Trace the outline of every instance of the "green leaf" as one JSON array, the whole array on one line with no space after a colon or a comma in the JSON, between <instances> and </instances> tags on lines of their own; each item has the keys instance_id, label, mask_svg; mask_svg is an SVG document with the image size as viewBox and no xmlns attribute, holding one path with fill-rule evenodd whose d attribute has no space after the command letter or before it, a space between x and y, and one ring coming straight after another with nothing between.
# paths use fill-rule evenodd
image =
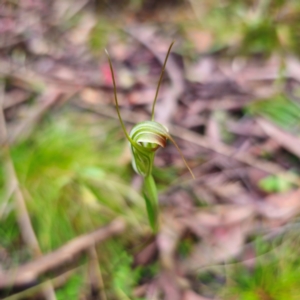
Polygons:
<instances>
[{"instance_id":1,"label":"green leaf","mask_svg":"<svg viewBox=\"0 0 300 300\"><path fill-rule=\"evenodd\" d=\"M267 177L266 177L259 181L259 184L258 184L260 188L267 192L286 192L290 190L293 186L290 181L281 176L272 175Z\"/></svg>"},{"instance_id":2,"label":"green leaf","mask_svg":"<svg viewBox=\"0 0 300 300\"><path fill-rule=\"evenodd\" d=\"M158 225L158 201L156 185L152 175L147 175L144 180L143 191L144 199L145 199L148 216L149 222L153 231L157 233Z\"/></svg>"},{"instance_id":3,"label":"green leaf","mask_svg":"<svg viewBox=\"0 0 300 300\"><path fill-rule=\"evenodd\" d=\"M279 94L266 99L262 99L251 103L247 106L246 111L253 115L259 115L268 119L275 123L279 126L283 128L288 131L298 133L300 125L299 117L300 113L300 105L290 99L284 95Z\"/></svg>"}]
</instances>

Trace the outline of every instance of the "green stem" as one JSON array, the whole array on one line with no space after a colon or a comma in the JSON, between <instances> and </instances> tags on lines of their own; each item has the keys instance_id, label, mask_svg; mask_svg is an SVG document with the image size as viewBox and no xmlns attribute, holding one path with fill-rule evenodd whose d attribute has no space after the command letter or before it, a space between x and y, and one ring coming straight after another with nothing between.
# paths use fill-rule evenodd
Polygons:
<instances>
[{"instance_id":1,"label":"green stem","mask_svg":"<svg viewBox=\"0 0 300 300\"><path fill-rule=\"evenodd\" d=\"M155 182L152 175L148 175L144 178L143 191L144 199L145 199L148 216L149 222L153 231L157 233L158 227L158 211L159 213L158 206L158 201L157 190Z\"/></svg>"}]
</instances>

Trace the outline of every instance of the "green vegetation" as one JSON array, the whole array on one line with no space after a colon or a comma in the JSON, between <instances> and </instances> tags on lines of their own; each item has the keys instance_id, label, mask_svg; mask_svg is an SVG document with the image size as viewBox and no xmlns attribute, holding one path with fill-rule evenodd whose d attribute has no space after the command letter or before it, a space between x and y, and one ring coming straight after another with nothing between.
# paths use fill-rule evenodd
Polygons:
<instances>
[{"instance_id":1,"label":"green vegetation","mask_svg":"<svg viewBox=\"0 0 300 300\"><path fill-rule=\"evenodd\" d=\"M100 264L104 271L105 287L109 286L108 282L114 278L110 300L123 289L126 294L132 286L137 283L138 275L134 277L128 274L131 270L132 254L126 252L124 246L149 230L144 217L146 213L142 197L131 187L130 180L132 172L127 163L116 163L121 157L121 153L126 145L119 138L120 132L114 121L95 119L89 114L71 112L67 114L55 114L48 118L34 133L29 139L12 148L12 155L22 189L25 195L31 219L38 239L43 252L48 252L62 245L71 239L81 234L92 231L117 217L123 217L129 226L128 233L118 239L107 242L100 246L101 257ZM1 246L10 251L10 264L17 264L30 258L25 246L20 244L20 238L11 200L3 207L0 224ZM58 291L58 299L77 299L76 295L82 291L82 274L72 276L68 283ZM120 286L120 278L126 274L133 282L126 287ZM119 266L115 268L112 261L120 261ZM4 195L3 184L1 184L0 194ZM3 173L1 173L1 183L4 183Z\"/></svg>"},{"instance_id":2,"label":"green vegetation","mask_svg":"<svg viewBox=\"0 0 300 300\"><path fill-rule=\"evenodd\" d=\"M282 243L276 246L266 242L260 241L258 247L256 255L256 264L250 269L241 264L231 270L230 275L229 283L224 294L224 299L262 300L266 299L279 300L287 299L291 300L295 300L299 298L300 290L298 282L299 282L300 271L299 248L299 233L295 233L286 237Z\"/></svg>"},{"instance_id":3,"label":"green vegetation","mask_svg":"<svg viewBox=\"0 0 300 300\"><path fill-rule=\"evenodd\" d=\"M115 217L122 215L132 224L139 224L143 220L138 216L143 213L139 194L128 186L129 174L125 166L120 166L115 163L120 155L120 143L112 143L111 140L117 140L116 133L108 123L102 129L100 124L84 125L84 116L80 117L82 124L76 125L76 117L72 118L68 117L61 118L56 115L56 120L50 120L30 139L12 149L12 155L18 175L26 196L29 210L32 215L32 220L43 251L48 251L61 245L66 241L76 236L106 223ZM108 200L112 198L116 200L112 202Z\"/></svg>"},{"instance_id":4,"label":"green vegetation","mask_svg":"<svg viewBox=\"0 0 300 300\"><path fill-rule=\"evenodd\" d=\"M185 33L186 31L189 40L189 30L204 30L212 34L213 38L213 42L209 50L213 51L223 49L228 49L228 54L246 55L260 54L267 56L276 53L285 53L292 52L299 56L299 20L300 6L299 1L295 0L287 1L278 0L246 1L238 0L234 1L230 0L224 1L205 1L201 2L195 1L190 1L193 11L197 17L197 21L187 22L183 21L181 25ZM197 41L191 40L192 44Z\"/></svg>"},{"instance_id":5,"label":"green vegetation","mask_svg":"<svg viewBox=\"0 0 300 300\"><path fill-rule=\"evenodd\" d=\"M273 192L277 193L284 192L291 190L293 186L293 184L282 176L271 175L269 176L268 176L259 181L259 187L262 189L267 192Z\"/></svg>"},{"instance_id":6,"label":"green vegetation","mask_svg":"<svg viewBox=\"0 0 300 300\"><path fill-rule=\"evenodd\" d=\"M10 75L10 67L3 71L4 91L5 97L14 99L14 89L21 94L20 104L14 104L5 111L8 125L15 125L23 115L22 105L35 106L37 96L42 96L50 83L64 89L61 79L73 81L67 89L77 86L83 77L83 88L90 89L101 98L110 89L109 82L102 82L105 88L97 86L98 65L88 74L95 57L103 56L103 50L111 41L119 56L118 61L139 79L134 69L145 61L158 64L150 50L140 45L138 37L126 35L124 28L139 26L150 6L151 23L148 29L145 25L145 37L151 36L151 31L160 36L156 43L175 36L178 42L176 51L184 53L182 57L174 55L175 62L182 73L187 70L184 60L189 56L198 61L202 59L207 66L195 66L211 76L217 75L211 82L200 82L191 102L206 94L206 86L214 92L214 83L227 76L221 61L225 58L234 71L235 62L247 70L252 61L259 63L276 56L279 72L277 81L268 80L267 98L254 100L245 107L219 111L214 108L198 110L195 120L204 128L207 124L207 116L212 116L220 130L221 140L234 148L248 144L244 133L239 141L234 139L239 135L226 130L226 120L233 116L260 117L267 119L297 137L300 129L299 80L285 78L286 60L300 55L300 0L269 0L175 1L158 1L129 0L124 2L99 1L99 9L106 7L89 25L90 31L83 27L69 36L69 31L85 24L85 6L68 10L71 17L65 16L58 27L59 20L51 20L52 15L42 20L39 10L33 20L39 20L26 27L23 14L6 12L2 30L16 30L16 34L8 39L9 43L1 42L2 56L1 64L9 60L13 71ZM135 288L154 279L160 272L159 259L153 254L148 265L135 266L135 257L158 229L158 191L169 188L172 181L178 183L176 163L162 170L154 166L155 151L169 139L174 141L164 126L154 121L156 94L152 108L152 121L138 123L128 134L118 112L122 127L114 121L80 111L74 111L70 104L60 112L53 110L36 127L28 139L11 146L11 155L34 229L43 253L51 252L77 236L94 230L119 217L125 220L128 227L124 234L107 240L96 247L106 299L142 300L136 294ZM300 292L299 234L294 233L276 243L257 241L257 248L250 253L257 261L251 266L241 263L226 266L229 274L204 272L197 276L184 274L192 289L212 297L219 293L224 300L298 300ZM21 238L12 197L6 194L7 179L0 160L0 268L9 269L33 259ZM227 185L238 193L246 186L245 193L263 198L265 193L280 193L295 189L295 185L281 176L273 174L259 181L258 186L253 187L243 172L239 175L224 173L219 189L226 188L226 183L238 180L239 186ZM205 166L196 168L201 178L191 188L191 203L187 203L183 216L176 212L176 220L193 214L203 206L228 204L230 196L224 198L220 192L208 202L203 194L217 192L204 184L204 189L198 189L202 181L214 174L205 173ZM86 258L83 254L76 263L83 268L55 291L58 299L78 299L90 292ZM272 150L250 155L271 161L290 171L299 173L299 158L278 147L281 161L277 160ZM200 240L189 227L179 238L175 256L180 263L189 257ZM131 147L134 169L144 180L141 193L132 187L133 172L127 150L129 141ZM122 94L135 104L132 94L148 88L145 76ZM207 158L213 173L225 170L234 171L239 167L214 164L214 154L198 158L198 162ZM183 113L174 117L174 121L192 116L188 101L183 96L178 102ZM167 17L157 25L156 12L162 11L165 6L176 23L169 25ZM30 71L38 75L45 69L41 81L25 80ZM252 135L249 145L260 143L261 136ZM170 200L165 207L171 212L177 202ZM266 220L278 227L287 220ZM158 66L150 66L148 79L157 71ZM130 15L117 18L117 14L125 14L123 8L128 9ZM211 234L223 234L216 221L216 230ZM197 145L193 145L191 155L198 153ZM145 48L146 55L140 53L138 47ZM124 51L126 43L131 43L128 52ZM22 32L15 23L25 25ZM185 9L193 16L186 19ZM222 98L222 88L215 100ZM162 52L165 44L158 48L158 53ZM111 8L116 14L106 14ZM87 99L95 104L98 99ZM233 199L237 204L244 199ZM16 1L13 5L21 10ZM42 28L33 28L40 23ZM54 272L49 278L59 275ZM172 153L169 161L174 162ZM70 51L70 57L63 52ZM162 71L157 90L162 79ZM184 9L175 10L182 5ZM6 256L2 258L2 249ZM116 87L114 82L116 104Z\"/></svg>"},{"instance_id":7,"label":"green vegetation","mask_svg":"<svg viewBox=\"0 0 300 300\"><path fill-rule=\"evenodd\" d=\"M300 124L300 118L299 120L300 112L300 106L297 102L292 100L281 94L277 95L274 95L274 97L267 99L263 99L250 103L246 111L248 111L250 114L262 116L272 121L279 126L294 133L299 132Z\"/></svg>"},{"instance_id":8,"label":"green vegetation","mask_svg":"<svg viewBox=\"0 0 300 300\"><path fill-rule=\"evenodd\" d=\"M57 290L56 292L56 296L58 300L73 299L78 299L81 292L81 290L83 286L83 274L79 273L80 274L73 275L63 287L63 288Z\"/></svg>"}]
</instances>

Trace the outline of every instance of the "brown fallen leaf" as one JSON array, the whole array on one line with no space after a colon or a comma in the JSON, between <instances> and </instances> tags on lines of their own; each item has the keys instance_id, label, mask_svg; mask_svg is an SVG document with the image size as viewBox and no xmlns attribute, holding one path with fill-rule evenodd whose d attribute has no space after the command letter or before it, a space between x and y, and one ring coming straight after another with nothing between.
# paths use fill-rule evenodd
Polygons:
<instances>
[{"instance_id":1,"label":"brown fallen leaf","mask_svg":"<svg viewBox=\"0 0 300 300\"><path fill-rule=\"evenodd\" d=\"M128 95L128 102L132 105L142 105L147 104L152 105L155 95L155 88L153 87L148 87L143 89L137 90L132 90Z\"/></svg>"},{"instance_id":2,"label":"brown fallen leaf","mask_svg":"<svg viewBox=\"0 0 300 300\"><path fill-rule=\"evenodd\" d=\"M80 95L82 100L83 100L86 102L93 104L108 104L109 102L109 97L106 96L104 92L90 88L85 88L81 91Z\"/></svg>"},{"instance_id":3,"label":"brown fallen leaf","mask_svg":"<svg viewBox=\"0 0 300 300\"><path fill-rule=\"evenodd\" d=\"M261 170L254 168L249 167L247 170L248 170L248 175L247 173L250 183L254 186L252 187L257 187L260 181L261 180L267 176L269 174Z\"/></svg>"},{"instance_id":4,"label":"brown fallen leaf","mask_svg":"<svg viewBox=\"0 0 300 300\"><path fill-rule=\"evenodd\" d=\"M206 134L208 138L211 142L216 144L220 142L222 139L221 137L220 126L217 119L216 113L211 113L208 120L206 130Z\"/></svg>"},{"instance_id":5,"label":"brown fallen leaf","mask_svg":"<svg viewBox=\"0 0 300 300\"><path fill-rule=\"evenodd\" d=\"M234 225L232 224L238 223L254 215L254 205L217 205L207 209L201 209L191 218L185 220L186 223L192 230L196 228L193 226L200 227L204 227L211 228L220 226Z\"/></svg>"},{"instance_id":6,"label":"brown fallen leaf","mask_svg":"<svg viewBox=\"0 0 300 300\"><path fill-rule=\"evenodd\" d=\"M256 137L263 138L266 136L265 134L258 124L252 119L232 120L229 119L226 123L227 125L227 130L232 133L243 136L249 137L251 136Z\"/></svg>"},{"instance_id":7,"label":"brown fallen leaf","mask_svg":"<svg viewBox=\"0 0 300 300\"><path fill-rule=\"evenodd\" d=\"M158 281L159 281L160 286L160 290L161 289L164 295L163 299L168 300L181 300L182 298L182 291L183 293L182 283L180 279L184 282L186 281L182 278L179 278L176 274L176 273L170 270L164 270L160 273Z\"/></svg>"},{"instance_id":8,"label":"brown fallen leaf","mask_svg":"<svg viewBox=\"0 0 300 300\"><path fill-rule=\"evenodd\" d=\"M265 198L264 200L258 207L260 213L267 218L272 219L281 219L282 221L286 221L298 214L300 211L300 189L298 189L293 191L289 192L271 195Z\"/></svg>"},{"instance_id":9,"label":"brown fallen leaf","mask_svg":"<svg viewBox=\"0 0 300 300\"><path fill-rule=\"evenodd\" d=\"M245 238L251 228L252 222L252 217L255 211L253 206L249 205L242 206L238 205L225 205L212 208L205 211L199 211L193 218L193 216L185 220L185 222L190 229L197 235L203 239L195 246L190 256L186 260L182 262L182 267L185 272L193 272L202 267L212 264L219 263L237 255L241 250L244 244Z\"/></svg>"},{"instance_id":10,"label":"brown fallen leaf","mask_svg":"<svg viewBox=\"0 0 300 300\"><path fill-rule=\"evenodd\" d=\"M249 194L245 191L240 182L236 181L229 181L216 185L214 185L209 182L205 182L204 184L207 188L213 192L219 197L223 199L226 199L227 202L239 204L245 203L249 203L249 201L251 201Z\"/></svg>"},{"instance_id":11,"label":"brown fallen leaf","mask_svg":"<svg viewBox=\"0 0 300 300\"><path fill-rule=\"evenodd\" d=\"M195 62L186 65L186 76L187 80L194 82L207 82L211 80L212 76L216 75L217 69L216 60L211 57L202 57L202 58ZM219 78L219 73L218 76Z\"/></svg>"},{"instance_id":12,"label":"brown fallen leaf","mask_svg":"<svg viewBox=\"0 0 300 300\"><path fill-rule=\"evenodd\" d=\"M186 290L184 293L182 300L211 300L211 299L204 297L198 294L191 290Z\"/></svg>"},{"instance_id":13,"label":"brown fallen leaf","mask_svg":"<svg viewBox=\"0 0 300 300\"><path fill-rule=\"evenodd\" d=\"M150 263L154 259L157 254L157 246L155 241L152 241L147 245L138 253L134 256L134 266L146 265Z\"/></svg>"},{"instance_id":14,"label":"brown fallen leaf","mask_svg":"<svg viewBox=\"0 0 300 300\"><path fill-rule=\"evenodd\" d=\"M148 288L148 284L144 284L140 285L134 288L134 289L133 293L134 297L139 297L139 298L143 297L146 293Z\"/></svg>"},{"instance_id":15,"label":"brown fallen leaf","mask_svg":"<svg viewBox=\"0 0 300 300\"><path fill-rule=\"evenodd\" d=\"M279 128L270 122L262 118L258 118L257 121L258 123L261 127L266 133L268 135L273 139L276 141L283 147L295 155L300 158L300 138L289 133Z\"/></svg>"},{"instance_id":16,"label":"brown fallen leaf","mask_svg":"<svg viewBox=\"0 0 300 300\"><path fill-rule=\"evenodd\" d=\"M22 103L28 99L30 94L28 92L23 90L16 89L6 93L4 99L3 108L6 109L10 108L21 103Z\"/></svg>"},{"instance_id":17,"label":"brown fallen leaf","mask_svg":"<svg viewBox=\"0 0 300 300\"><path fill-rule=\"evenodd\" d=\"M287 56L286 63L287 72L288 76L289 76L297 80L298 82L300 79L300 63L298 58L291 56L289 56L288 58Z\"/></svg>"},{"instance_id":18,"label":"brown fallen leaf","mask_svg":"<svg viewBox=\"0 0 300 300\"><path fill-rule=\"evenodd\" d=\"M205 52L209 50L212 46L214 41L213 40L213 36L211 32L197 29L188 29L186 33L189 40L193 43L195 47L198 52Z\"/></svg>"},{"instance_id":19,"label":"brown fallen leaf","mask_svg":"<svg viewBox=\"0 0 300 300\"><path fill-rule=\"evenodd\" d=\"M81 17L76 27L75 28L70 30L68 34L68 38L74 45L79 46L83 45L88 43L89 35L91 31L95 25L97 21L96 17L91 13L86 12L84 13L81 12Z\"/></svg>"},{"instance_id":20,"label":"brown fallen leaf","mask_svg":"<svg viewBox=\"0 0 300 300\"><path fill-rule=\"evenodd\" d=\"M163 216L163 221L161 225L160 231L157 237L157 245L159 252L160 259L162 267L168 270L173 270L175 267L175 257L174 257L178 243L185 227L183 223L180 222L170 213L165 212Z\"/></svg>"}]
</instances>

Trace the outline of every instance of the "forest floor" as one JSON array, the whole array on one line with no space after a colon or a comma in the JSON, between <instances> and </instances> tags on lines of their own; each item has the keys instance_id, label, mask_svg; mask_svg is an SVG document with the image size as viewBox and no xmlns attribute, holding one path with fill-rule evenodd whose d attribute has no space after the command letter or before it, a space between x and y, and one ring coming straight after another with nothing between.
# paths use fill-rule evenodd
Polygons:
<instances>
[{"instance_id":1,"label":"forest floor","mask_svg":"<svg viewBox=\"0 0 300 300\"><path fill-rule=\"evenodd\" d=\"M300 200L300 79L299 39L300 9L299 1L222 1L117 1L111 5L107 1L69 0L23 0L0 2L0 146L0 295L1 299L82 299L251 300L297 300L300 294L299 226ZM142 178L131 168L131 154L116 112L111 73L105 51L109 52L113 64L121 113L128 131L137 123L151 118L151 109L165 56L172 41L174 45L167 63L155 111L155 120L168 128L195 175L193 179L176 148L170 143L156 153L153 172L158 187L160 210L158 232L154 235L149 224L142 194Z\"/></svg>"}]
</instances>

